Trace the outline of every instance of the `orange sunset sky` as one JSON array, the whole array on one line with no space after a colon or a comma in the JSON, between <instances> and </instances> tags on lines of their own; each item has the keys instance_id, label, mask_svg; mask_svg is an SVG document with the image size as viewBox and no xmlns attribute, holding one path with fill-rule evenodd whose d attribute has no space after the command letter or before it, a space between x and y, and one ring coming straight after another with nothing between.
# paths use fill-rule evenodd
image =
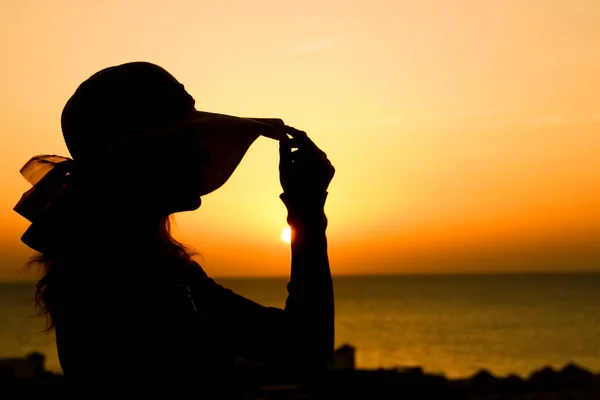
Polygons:
<instances>
[{"instance_id":1,"label":"orange sunset sky","mask_svg":"<svg viewBox=\"0 0 600 400\"><path fill-rule=\"evenodd\" d=\"M600 2L596 0L350 0L258 1L254 0L86 1L4 0L0 5L0 147L3 151L0 157L0 278L6 280L22 279L26 274L19 272L30 251L18 241L28 223L11 209L29 185L17 171L33 155L43 153L68 154L60 132L60 111L79 83L101 68L138 59L157 63L173 73L195 98L198 109L244 116L277 117L306 132L327 152L337 170L328 198L330 258L333 274L600 270ZM277 143L260 137L225 186L204 198L200 211L178 215L176 236L203 254L202 265L212 276L287 275L289 268L289 247L279 239L287 216L279 195Z\"/></svg>"}]
</instances>

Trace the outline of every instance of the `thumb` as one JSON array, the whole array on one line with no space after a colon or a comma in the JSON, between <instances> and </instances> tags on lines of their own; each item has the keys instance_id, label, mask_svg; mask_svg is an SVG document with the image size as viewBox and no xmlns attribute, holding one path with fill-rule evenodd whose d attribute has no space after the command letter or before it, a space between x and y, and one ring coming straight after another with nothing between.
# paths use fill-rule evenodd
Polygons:
<instances>
[{"instance_id":1,"label":"thumb","mask_svg":"<svg viewBox=\"0 0 600 400\"><path fill-rule=\"evenodd\" d=\"M292 146L290 140L287 138L279 141L279 147L280 159L279 166L280 172L286 172L290 167L292 163Z\"/></svg>"}]
</instances>

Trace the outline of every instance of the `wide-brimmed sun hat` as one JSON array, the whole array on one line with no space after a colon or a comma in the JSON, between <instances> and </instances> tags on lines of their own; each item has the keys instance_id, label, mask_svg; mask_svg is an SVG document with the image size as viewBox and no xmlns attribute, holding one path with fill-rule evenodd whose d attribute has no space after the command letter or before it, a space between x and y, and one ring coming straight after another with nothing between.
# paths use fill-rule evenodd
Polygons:
<instances>
[{"instance_id":1,"label":"wide-brimmed sun hat","mask_svg":"<svg viewBox=\"0 0 600 400\"><path fill-rule=\"evenodd\" d=\"M64 140L73 159L52 154L33 157L21 170L21 174L34 186L22 196L15 210L34 224L36 220L41 219L65 187L65 179L78 164L97 165L105 164L111 152L119 150L119 146L152 137L181 133L197 135L196 140L208 156L202 167L202 181L199 195L205 195L221 187L231 176L254 141L261 135L277 140L285 136L283 120L273 118L247 118L196 110L194 99L176 78L160 66L146 62L132 62L103 69L94 74L82 83L67 102L62 112L61 123Z\"/></svg>"},{"instance_id":2,"label":"wide-brimmed sun hat","mask_svg":"<svg viewBox=\"0 0 600 400\"><path fill-rule=\"evenodd\" d=\"M234 171L253 142L261 135L275 139L282 134L283 121L276 119L245 118L196 110L194 99L170 73L157 65L146 62L133 62L111 67L101 70L82 83L64 107L61 120L63 135L68 149L75 160L98 162L106 153L107 149L117 147L123 141L142 139L151 135L167 135L184 130L197 135L204 151L208 153L208 162L203 169L203 181L200 194L205 195L217 189L225 183Z\"/></svg>"}]
</instances>

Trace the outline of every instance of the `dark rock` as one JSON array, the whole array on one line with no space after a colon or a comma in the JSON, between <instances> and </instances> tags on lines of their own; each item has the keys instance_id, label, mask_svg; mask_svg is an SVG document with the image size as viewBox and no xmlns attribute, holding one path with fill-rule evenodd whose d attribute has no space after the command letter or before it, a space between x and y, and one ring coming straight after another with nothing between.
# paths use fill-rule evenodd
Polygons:
<instances>
[{"instance_id":1,"label":"dark rock","mask_svg":"<svg viewBox=\"0 0 600 400\"><path fill-rule=\"evenodd\" d=\"M551 367L547 366L542 369L538 370L532 372L527 382L533 389L540 390L550 390L559 388L561 385L558 372Z\"/></svg>"},{"instance_id":2,"label":"dark rock","mask_svg":"<svg viewBox=\"0 0 600 400\"><path fill-rule=\"evenodd\" d=\"M595 381L595 377L593 373L573 363L570 363L563 368L559 373L560 378L561 382L569 386L578 386L578 387L590 385Z\"/></svg>"},{"instance_id":3,"label":"dark rock","mask_svg":"<svg viewBox=\"0 0 600 400\"><path fill-rule=\"evenodd\" d=\"M519 392L523 390L526 386L526 382L520 377L512 373L502 380L501 387L503 391L508 392Z\"/></svg>"},{"instance_id":4,"label":"dark rock","mask_svg":"<svg viewBox=\"0 0 600 400\"><path fill-rule=\"evenodd\" d=\"M349 345L345 344L340 347L334 351L333 360L329 367L330 370L355 370L355 359L356 349Z\"/></svg>"},{"instance_id":5,"label":"dark rock","mask_svg":"<svg viewBox=\"0 0 600 400\"><path fill-rule=\"evenodd\" d=\"M491 389L497 387L499 383L499 379L494 376L486 369L482 369L475 374L471 379L473 386L478 389Z\"/></svg>"},{"instance_id":6,"label":"dark rock","mask_svg":"<svg viewBox=\"0 0 600 400\"><path fill-rule=\"evenodd\" d=\"M397 369L398 372L403 375L411 379L417 379L421 380L425 375L423 368L419 366L414 366L416 367L404 367Z\"/></svg>"}]
</instances>

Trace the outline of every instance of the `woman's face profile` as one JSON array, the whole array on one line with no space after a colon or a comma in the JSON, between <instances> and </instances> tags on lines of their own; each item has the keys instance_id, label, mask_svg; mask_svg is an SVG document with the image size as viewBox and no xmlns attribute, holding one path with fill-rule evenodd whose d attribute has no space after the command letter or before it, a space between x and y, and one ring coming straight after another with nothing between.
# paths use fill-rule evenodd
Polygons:
<instances>
[{"instance_id":1,"label":"woman's face profile","mask_svg":"<svg viewBox=\"0 0 600 400\"><path fill-rule=\"evenodd\" d=\"M197 136L194 132L182 131L151 139L145 143L135 147L135 155L130 161L130 169L135 176L130 176L129 182L135 182L130 193L135 197L135 201L141 207L150 208L150 211L166 215L178 212L195 210L201 206L200 190L203 181L202 170L208 159L208 155L198 143Z\"/></svg>"}]
</instances>

